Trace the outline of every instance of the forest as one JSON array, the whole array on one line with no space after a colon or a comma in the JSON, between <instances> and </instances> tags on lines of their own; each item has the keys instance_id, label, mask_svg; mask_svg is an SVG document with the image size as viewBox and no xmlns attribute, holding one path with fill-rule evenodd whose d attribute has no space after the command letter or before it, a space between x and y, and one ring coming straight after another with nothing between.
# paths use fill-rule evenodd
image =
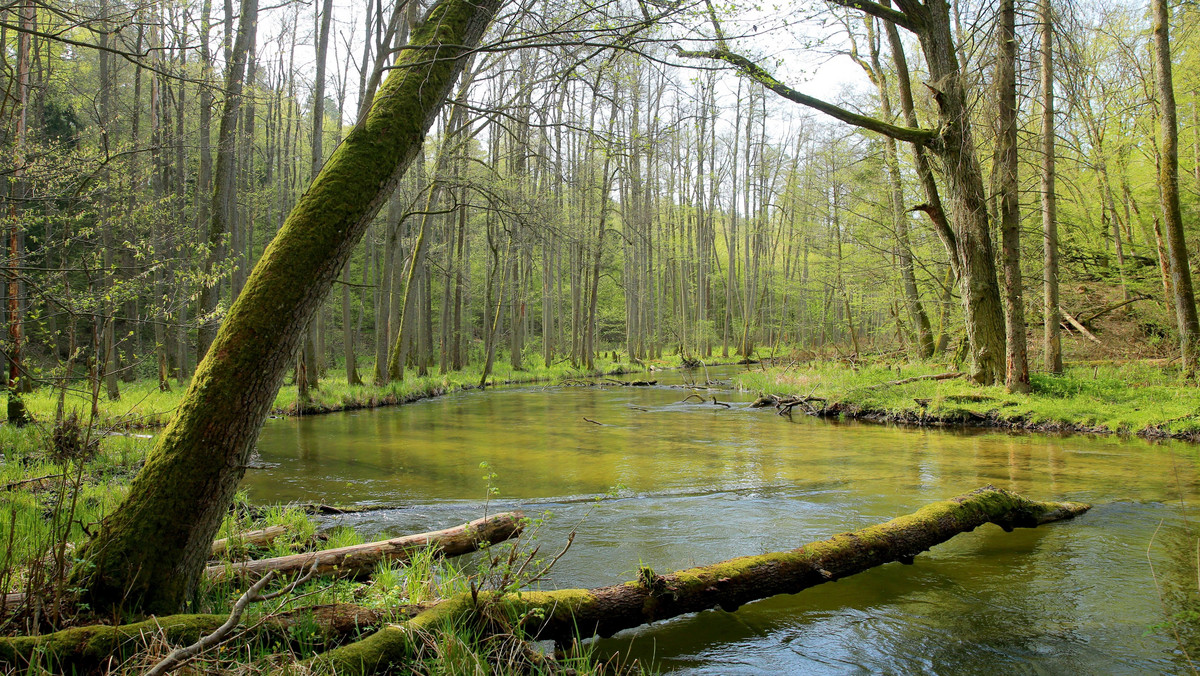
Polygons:
<instances>
[{"instance_id":1,"label":"forest","mask_svg":"<svg viewBox=\"0 0 1200 676\"><path fill-rule=\"evenodd\" d=\"M660 656L604 643L726 611L861 573L851 584L904 585L894 567L985 524L1036 529L1038 542L1092 541L1088 526L1133 503L1131 603L1126 629L1162 638L1147 651L1105 641L1094 667L1119 656L1129 670L1194 670L1200 632L1194 534L1186 511L1200 484L1200 327L1190 265L1200 247L1200 14L1191 3L1084 0L816 0L782 8L681 0L586 2L247 0L16 0L0 8L0 235L0 365L7 406L0 450L0 673L378 673L642 673L688 668L685 649ZM910 481L873 488L868 471L813 529L785 533L747 513L742 528L767 538L698 549L682 534L668 557L602 558L613 570L574 569L568 550L600 521L617 539L653 516L623 506L633 495L668 501L717 485L719 495L809 484L819 471L777 467L772 444L808 433L810 458L853 444L872 449L935 446L939 461L890 459ZM911 652L855 663L870 671L972 672L978 663L912 665ZM1116 465L1071 465L1073 443L1146 467L1131 488ZM1021 538L985 531L1018 567ZM660 420L661 439L640 421L667 411L702 418ZM536 514L542 501L566 510L571 527ZM883 442L851 422L888 423ZM559 402L512 407L535 392ZM353 428L355 414L390 433ZM409 507L440 514L425 521L402 513ZM762 467L743 466L741 443Z\"/></svg>"}]
</instances>

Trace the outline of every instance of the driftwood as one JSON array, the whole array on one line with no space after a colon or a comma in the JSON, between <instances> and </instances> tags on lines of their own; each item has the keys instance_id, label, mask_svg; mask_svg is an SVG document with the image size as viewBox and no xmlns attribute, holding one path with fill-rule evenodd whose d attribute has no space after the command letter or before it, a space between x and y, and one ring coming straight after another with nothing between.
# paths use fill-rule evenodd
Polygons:
<instances>
[{"instance_id":1,"label":"driftwood","mask_svg":"<svg viewBox=\"0 0 1200 676\"><path fill-rule=\"evenodd\" d=\"M211 556L216 557L221 555L230 548L231 543L235 546L252 546L261 547L269 544L287 533L287 526L278 525L263 529L244 532L229 538L222 538L214 541L212 545Z\"/></svg>"},{"instance_id":2,"label":"driftwood","mask_svg":"<svg viewBox=\"0 0 1200 676\"><path fill-rule=\"evenodd\" d=\"M522 618L522 630L531 638L567 644L576 637L605 636L648 623L719 607L730 612L747 603L783 593L793 593L894 561L910 564L918 554L957 535L990 522L1009 530L1015 527L1030 527L1083 514L1090 506L1082 503L1035 502L1003 489L988 487L929 505L912 514L851 533L845 533L789 551L740 558L660 576L644 567L635 581L608 587L499 595L487 594L457 596L402 623L389 625L361 641L316 656L309 665L341 675L380 673L413 660L420 648L420 635L449 626L462 627L476 623L486 637L484 618Z\"/></svg>"},{"instance_id":3,"label":"driftwood","mask_svg":"<svg viewBox=\"0 0 1200 676\"><path fill-rule=\"evenodd\" d=\"M1098 344L1102 344L1100 340L1082 324L1060 306L1059 310L1062 316L1076 329L1090 340Z\"/></svg>"},{"instance_id":4,"label":"driftwood","mask_svg":"<svg viewBox=\"0 0 1200 676\"><path fill-rule=\"evenodd\" d=\"M522 529L523 514L519 512L504 512L447 529L327 550L228 564L211 565L204 570L207 578L219 581L239 577L256 579L270 571L285 575L298 573L315 565L317 576L358 576L369 574L379 562L387 560L405 560L415 551L432 546L445 556L456 556L476 551L481 544L502 542L516 536Z\"/></svg>"},{"instance_id":5,"label":"driftwood","mask_svg":"<svg viewBox=\"0 0 1200 676\"><path fill-rule=\"evenodd\" d=\"M753 408L775 407L779 416L790 415L792 408L799 406L803 407L807 415L818 416L823 415L827 398L810 395L803 396L791 395L782 396L771 394L758 397L750 406ZM821 402L823 407L819 410L812 406L811 402Z\"/></svg>"}]
</instances>

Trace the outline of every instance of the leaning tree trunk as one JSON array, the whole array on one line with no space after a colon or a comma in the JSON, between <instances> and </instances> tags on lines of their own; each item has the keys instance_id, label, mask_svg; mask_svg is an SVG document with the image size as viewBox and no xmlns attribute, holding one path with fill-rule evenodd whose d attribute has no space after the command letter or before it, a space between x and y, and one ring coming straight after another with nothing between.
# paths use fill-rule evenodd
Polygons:
<instances>
[{"instance_id":1,"label":"leaning tree trunk","mask_svg":"<svg viewBox=\"0 0 1200 676\"><path fill-rule=\"evenodd\" d=\"M175 415L132 484L128 498L103 523L98 534L79 553L87 563L77 566L73 585L81 589L81 600L102 613L119 607L157 613L176 611L190 598L204 566L213 537L243 475L247 458L301 337L363 233L420 148L426 132L463 67L462 55L477 43L500 2L496 0L443 0L433 7L411 42L426 48L405 51L377 95L368 115L355 126L298 202L260 260L228 314Z\"/></svg>"},{"instance_id":2,"label":"leaning tree trunk","mask_svg":"<svg viewBox=\"0 0 1200 676\"><path fill-rule=\"evenodd\" d=\"M1005 373L1005 326L988 218L984 181L972 135L963 76L951 36L948 12L927 11L922 14L926 25L918 32L927 61L939 118L939 141L931 149L941 160L945 174L949 211L957 238L961 293L971 354L971 379L980 384L997 384L1003 381Z\"/></svg>"},{"instance_id":3,"label":"leaning tree trunk","mask_svg":"<svg viewBox=\"0 0 1200 676\"><path fill-rule=\"evenodd\" d=\"M523 634L537 640L552 640L561 645L596 634L606 636L644 624L719 607L730 612L747 603L779 594L792 594L894 561L910 564L917 555L957 535L991 522L1010 532L1014 527L1031 527L1080 515L1091 507L1085 503L1033 501L1006 490L988 486L951 499L930 504L912 514L854 532L842 534L789 551L744 557L660 576L643 566L637 580L609 587L500 595L464 593L401 623L388 626L361 641L314 657L311 666L342 675L380 673L414 658L422 643L414 638L443 628L472 626L487 617L521 618Z\"/></svg>"}]
</instances>

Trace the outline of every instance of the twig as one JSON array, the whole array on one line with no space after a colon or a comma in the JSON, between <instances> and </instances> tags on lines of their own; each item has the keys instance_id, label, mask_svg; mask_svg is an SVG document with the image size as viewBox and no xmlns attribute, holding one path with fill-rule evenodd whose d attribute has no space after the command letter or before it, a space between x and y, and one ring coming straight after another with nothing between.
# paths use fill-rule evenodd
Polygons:
<instances>
[{"instance_id":1,"label":"twig","mask_svg":"<svg viewBox=\"0 0 1200 676\"><path fill-rule=\"evenodd\" d=\"M704 398L698 394L692 393L678 403L684 403L688 402L691 398L695 397L699 401L704 404Z\"/></svg>"},{"instance_id":2,"label":"twig","mask_svg":"<svg viewBox=\"0 0 1200 676\"><path fill-rule=\"evenodd\" d=\"M176 649L147 672L147 676L162 676L171 672L187 661L223 641L226 637L238 624L247 607L252 603L274 599L291 592L298 586L311 579L316 571L315 563L305 575L296 579L281 590L265 595L260 593L275 576L275 571L270 571L248 589L235 603L227 620L213 632L203 637L197 642L185 647Z\"/></svg>"},{"instance_id":3,"label":"twig","mask_svg":"<svg viewBox=\"0 0 1200 676\"><path fill-rule=\"evenodd\" d=\"M27 479L7 484L1 490L6 491L10 491L25 484L42 481L54 478L62 477L63 473L59 473L33 478Z\"/></svg>"},{"instance_id":4,"label":"twig","mask_svg":"<svg viewBox=\"0 0 1200 676\"><path fill-rule=\"evenodd\" d=\"M603 426L603 423L598 422L585 417L584 416L583 420L590 423L601 426Z\"/></svg>"}]
</instances>

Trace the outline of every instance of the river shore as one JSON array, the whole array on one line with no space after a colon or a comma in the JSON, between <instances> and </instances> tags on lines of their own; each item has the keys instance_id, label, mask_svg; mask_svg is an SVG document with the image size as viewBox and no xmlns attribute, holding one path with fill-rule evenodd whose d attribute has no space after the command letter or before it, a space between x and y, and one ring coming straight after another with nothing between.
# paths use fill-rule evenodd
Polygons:
<instances>
[{"instance_id":1,"label":"river shore","mask_svg":"<svg viewBox=\"0 0 1200 676\"><path fill-rule=\"evenodd\" d=\"M935 363L871 364L835 362L815 362L801 365L781 366L745 372L735 378L740 388L765 394L809 398L809 403L792 408L792 415L808 415L913 426L976 427L1051 433L1074 433L1133 436L1149 439L1200 440L1200 388L1180 382L1177 373L1147 362L1069 364L1062 375L1032 374L1030 394L1011 394L1002 387L973 385L952 366Z\"/></svg>"}]
</instances>

